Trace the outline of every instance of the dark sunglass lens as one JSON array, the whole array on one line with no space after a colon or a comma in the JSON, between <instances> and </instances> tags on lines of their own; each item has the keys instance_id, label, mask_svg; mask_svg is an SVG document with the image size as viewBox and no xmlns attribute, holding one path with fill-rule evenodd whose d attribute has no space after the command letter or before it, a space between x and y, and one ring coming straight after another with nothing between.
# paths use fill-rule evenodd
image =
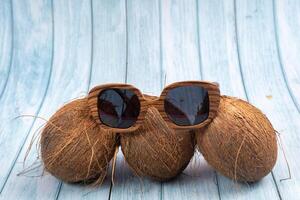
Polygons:
<instances>
[{"instance_id":1,"label":"dark sunglass lens","mask_svg":"<svg viewBox=\"0 0 300 200\"><path fill-rule=\"evenodd\" d=\"M164 103L164 108L167 115L171 121L178 125L183 126L195 125L199 124L207 119L209 114L209 98L207 90L199 86L182 86L175 88L168 91Z\"/></svg>"},{"instance_id":2,"label":"dark sunglass lens","mask_svg":"<svg viewBox=\"0 0 300 200\"><path fill-rule=\"evenodd\" d=\"M128 128L136 122L140 112L140 102L137 95L133 91L126 89L106 89L101 91L98 97L98 111L99 117L101 122L106 125L115 128Z\"/></svg>"}]
</instances>

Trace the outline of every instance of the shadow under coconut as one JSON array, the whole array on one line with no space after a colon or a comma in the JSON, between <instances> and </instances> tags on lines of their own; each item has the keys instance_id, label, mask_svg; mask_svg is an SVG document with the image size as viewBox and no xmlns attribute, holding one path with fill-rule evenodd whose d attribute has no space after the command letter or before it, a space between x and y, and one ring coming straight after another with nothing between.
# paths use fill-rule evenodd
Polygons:
<instances>
[{"instance_id":1,"label":"shadow under coconut","mask_svg":"<svg viewBox=\"0 0 300 200\"><path fill-rule=\"evenodd\" d=\"M115 184L111 185L112 181L112 161L110 164L109 170L107 171L107 175L104 180L102 184L97 186L93 185L93 180L91 180L91 184L88 182L64 183L63 184L61 189L60 198L64 200L64 196L70 197L71 193L77 194L79 190L81 195L86 198L90 196L103 196L103 195L107 196L111 193L112 196L131 196L133 191L136 196L143 196L149 193L153 194L153 191L160 191L156 189L161 187L161 183L150 179L145 177L139 177L135 175L126 162L121 152L118 153L115 169L114 179L113 180ZM131 194L124 194L128 191ZM123 188L126 187L126 190ZM63 192L66 191L66 193Z\"/></svg>"},{"instance_id":2,"label":"shadow under coconut","mask_svg":"<svg viewBox=\"0 0 300 200\"><path fill-rule=\"evenodd\" d=\"M243 196L249 196L252 192L254 196L258 192L264 192L262 185L267 184L265 183L271 179L266 178L266 177L256 182L238 182L224 176L215 171L204 159L202 155L197 151L186 169L177 177L171 181L164 183L164 187L168 187L168 189L163 192L173 192L171 188L178 189L178 187L184 188L194 188L194 192L198 194L203 194L207 193L206 188L216 188L219 192L221 191L221 198L232 199L237 198ZM270 174L267 176L271 176Z\"/></svg>"},{"instance_id":3,"label":"shadow under coconut","mask_svg":"<svg viewBox=\"0 0 300 200\"><path fill-rule=\"evenodd\" d=\"M133 180L134 181L138 180L140 184L141 183L145 181L150 182L155 184L166 183L170 183L178 181L181 179L187 179L196 178L196 177L202 180L207 181L210 179L212 173L214 173L213 169L208 165L204 159L199 153L195 153L195 155L188 165L184 171L177 176L174 177L165 181L158 181L145 176L146 177L140 177L133 172L134 171L130 169L130 167L126 162L122 154L119 154L116 166L116 170L114 178L115 186L119 184L131 184Z\"/></svg>"},{"instance_id":4,"label":"shadow under coconut","mask_svg":"<svg viewBox=\"0 0 300 200\"><path fill-rule=\"evenodd\" d=\"M254 182L238 182L228 178L218 173L218 175L219 183L223 183L218 185L220 192L221 190L221 196L225 198L232 199L236 197L249 197L249 195L253 194L253 197L257 192L261 193L266 194L266 198L268 195L265 191L263 185L269 184L271 183L265 183L267 182L271 180L272 179L266 177L258 181ZM270 174L267 176L271 176Z\"/></svg>"},{"instance_id":5,"label":"shadow under coconut","mask_svg":"<svg viewBox=\"0 0 300 200\"><path fill-rule=\"evenodd\" d=\"M204 182L207 184L217 184L213 177L214 172L212 168L208 165L204 159L199 153L195 153L195 155L185 170L177 176L173 177L173 178L166 181L159 181L152 179L148 177L141 177L137 176L126 162L122 154L119 153L116 165L116 169L114 179L114 184L112 190L112 194L117 196L122 195L127 191L131 193L133 192L137 196L143 196L149 193L156 199L153 191L157 191L157 199L159 199L162 191L161 192L162 183L164 187L168 187L176 189L180 186L184 185L185 188L196 188L195 185L199 186L200 185L199 181ZM199 193L201 193L203 188L199 187ZM126 190L124 190L124 186L126 186Z\"/></svg>"},{"instance_id":6,"label":"shadow under coconut","mask_svg":"<svg viewBox=\"0 0 300 200\"><path fill-rule=\"evenodd\" d=\"M112 195L126 195L123 193L127 191L138 196L143 196L150 192L152 196L154 191L158 191L157 195L159 198L160 192L159 194L162 182L164 187L168 187L176 189L180 186L186 188L199 188L194 192L200 193L202 192L201 183L205 183L207 185L214 185L222 191L222 196L232 198L236 195L240 196L249 195L249 193L255 192L269 179L265 178L257 182L238 182L228 178L218 173L218 178L217 174L211 166L206 162L201 154L195 150L195 154L186 169L179 175L167 181L160 182L147 177L141 177L137 176L126 162L121 152L118 153L114 177L114 184L111 191ZM112 175L111 166L110 166L104 181L100 187L93 187L87 182L68 183L64 183L63 187L69 187L69 192L72 191L81 190L81 194L85 197L99 193L108 192L111 185ZM222 184L218 185L217 177ZM126 191L124 190L124 186L126 186Z\"/></svg>"},{"instance_id":7,"label":"shadow under coconut","mask_svg":"<svg viewBox=\"0 0 300 200\"><path fill-rule=\"evenodd\" d=\"M149 193L153 194L153 191L158 191L158 188L162 187L161 186L161 182L153 180L153 179L146 177L141 177L135 174L134 172L127 163L121 151L118 154L116 164L114 178L114 184L112 187L112 195L120 196L124 195L126 195L123 193L127 191L131 193L127 195L131 195L132 191L137 196L141 196L145 195ZM124 190L124 185L126 188L126 190ZM158 192L157 195L161 195Z\"/></svg>"},{"instance_id":8,"label":"shadow under coconut","mask_svg":"<svg viewBox=\"0 0 300 200\"><path fill-rule=\"evenodd\" d=\"M111 163L110 166L107 172L107 175L101 185L95 185L95 181L98 179L94 180L92 178L89 182L85 181L78 182L72 183L63 182L59 193L59 199L71 198L72 196L76 198L78 197L78 195L84 198L92 197L97 196L109 196L109 193L111 185Z\"/></svg>"},{"instance_id":9,"label":"shadow under coconut","mask_svg":"<svg viewBox=\"0 0 300 200\"><path fill-rule=\"evenodd\" d=\"M183 172L182 175L193 178L199 178L199 179L207 181L211 179L211 174L215 173L214 172L213 168L208 164L202 155L198 150L195 150L194 156L192 158L190 162L186 168Z\"/></svg>"},{"instance_id":10,"label":"shadow under coconut","mask_svg":"<svg viewBox=\"0 0 300 200\"><path fill-rule=\"evenodd\" d=\"M112 193L116 194L120 192L124 193L123 187L125 184L130 192L134 191L135 194L139 195L139 194L143 195L150 191L152 192L154 188L160 188L162 183L166 186L177 184L184 184L188 186L191 185L195 185L195 184L199 185L199 180L205 182L207 181L213 184L217 184L215 180L210 177L215 173L213 169L208 165L204 159L199 153L195 153L195 155L185 170L177 176L173 178L166 181L159 181L152 179L148 177L141 177L137 176L126 162L126 161L120 152L117 159L116 166L114 178L114 184L112 189ZM140 188L135 186L140 185Z\"/></svg>"}]
</instances>

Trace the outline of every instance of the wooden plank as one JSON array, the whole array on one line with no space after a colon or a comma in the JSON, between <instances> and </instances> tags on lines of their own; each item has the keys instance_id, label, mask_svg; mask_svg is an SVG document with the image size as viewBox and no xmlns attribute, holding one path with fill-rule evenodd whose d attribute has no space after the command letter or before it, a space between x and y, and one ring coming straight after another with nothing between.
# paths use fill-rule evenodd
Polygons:
<instances>
[{"instance_id":1,"label":"wooden plank","mask_svg":"<svg viewBox=\"0 0 300 200\"><path fill-rule=\"evenodd\" d=\"M293 101L296 105L299 112L300 112L300 56L299 58L300 52L300 2L296 0L283 1L273 0L273 13L276 38L277 49L283 74L289 91Z\"/></svg>"},{"instance_id":2,"label":"wooden plank","mask_svg":"<svg viewBox=\"0 0 300 200\"><path fill-rule=\"evenodd\" d=\"M21 114L31 114L35 115L39 112L47 90L51 72L52 60L52 32L51 3L43 1L35 1L12 1L13 11L13 19L14 41L11 73L7 85L6 89L0 101L0 110L1 128L2 132L0 136L0 144L1 148L0 155L0 169L1 173L0 180L0 190L1 194L13 166L26 139L35 119L31 118L27 119L23 118L13 119ZM14 192L9 191L11 195Z\"/></svg>"},{"instance_id":3,"label":"wooden plank","mask_svg":"<svg viewBox=\"0 0 300 200\"><path fill-rule=\"evenodd\" d=\"M197 1L181 1L177 0L175 1L161 1L161 17L162 49L162 62L166 75L166 82L170 83L182 80L201 80L201 60L199 48L198 28ZM183 174L174 180L169 182L163 183L162 195L162 199L219 199L217 184L215 182L213 170L206 164L202 156L196 153L195 156Z\"/></svg>"},{"instance_id":4,"label":"wooden plank","mask_svg":"<svg viewBox=\"0 0 300 200\"><path fill-rule=\"evenodd\" d=\"M159 9L159 0L151 1L147 1L132 0L126 1L127 21L127 51L127 64L128 62L127 71L126 82L135 86L144 93L150 94L159 95L161 90L161 76L160 53ZM161 183L153 181L145 177L141 178L134 175L124 159L121 150L118 155L117 165L115 177L115 184L112 188L111 197L110 199L159 199L161 194Z\"/></svg>"},{"instance_id":5,"label":"wooden plank","mask_svg":"<svg viewBox=\"0 0 300 200\"><path fill-rule=\"evenodd\" d=\"M53 2L53 6L49 3L46 8L51 13L53 9L54 35L54 47L53 68L50 83L46 97L42 107L38 115L48 120L56 110L64 104L72 99L77 98L87 93L88 85L90 80L91 48L90 2L88 1L59 0ZM31 177L41 175L41 167L23 176L16 175L23 170L23 164L22 162L29 147L31 140L35 133L45 122L38 119L32 129L7 182L3 195L5 197L13 199L55 199L60 187L60 181L47 173L41 177ZM36 161L38 152L35 148L36 141L32 150L28 156L26 162L28 166ZM47 26L52 26L51 21L49 21Z\"/></svg>"},{"instance_id":6,"label":"wooden plank","mask_svg":"<svg viewBox=\"0 0 300 200\"><path fill-rule=\"evenodd\" d=\"M250 101L264 111L271 121L275 129L280 132L282 141L292 174L292 179L284 181L279 180L288 177L288 169L281 150L279 152L279 156L275 167L273 173L281 198L286 199L295 199L299 198L295 194L299 193L300 189L299 178L300 180L300 173L298 169L300 163L299 158L299 135L298 131L300 127L300 116L286 86L280 65L279 55L276 49L276 41L273 12L273 1L267 1L236 1L237 28L238 34L238 46L243 75L247 93Z\"/></svg>"},{"instance_id":7,"label":"wooden plank","mask_svg":"<svg viewBox=\"0 0 300 200\"><path fill-rule=\"evenodd\" d=\"M197 26L196 3L191 0L185 2L177 1L161 1L161 8L162 22L161 26L162 42L162 64L163 68L167 74L166 79L167 83L184 80L191 79L200 79L201 71L199 66L200 66L201 59L199 55L198 46L199 43L197 33Z\"/></svg>"},{"instance_id":8,"label":"wooden plank","mask_svg":"<svg viewBox=\"0 0 300 200\"><path fill-rule=\"evenodd\" d=\"M3 1L2 2L2 6L0 6L0 25L1 23L0 30L0 99L2 96L4 91L7 84L10 72L11 66L12 57L13 37L12 9L11 2L7 0Z\"/></svg>"},{"instance_id":9,"label":"wooden plank","mask_svg":"<svg viewBox=\"0 0 300 200\"><path fill-rule=\"evenodd\" d=\"M243 85L243 81L240 73L239 62L237 54L235 30L234 9L234 1L221 2L217 0L200 0L198 6L200 48L203 73L203 79L212 81L216 81L220 83L220 89L222 94L234 96L244 99L246 99L246 97Z\"/></svg>"},{"instance_id":10,"label":"wooden plank","mask_svg":"<svg viewBox=\"0 0 300 200\"><path fill-rule=\"evenodd\" d=\"M92 16L93 47L92 58L92 71L91 76L90 89L95 86L100 84L112 82L119 82L124 83L126 76L126 28L125 5L125 1L121 0L103 0L99 1L91 1L92 4L90 4ZM77 185L67 184L63 183L58 199L94 199L108 199L110 190L110 170L108 176L104 182L99 188L83 187Z\"/></svg>"},{"instance_id":11,"label":"wooden plank","mask_svg":"<svg viewBox=\"0 0 300 200\"><path fill-rule=\"evenodd\" d=\"M286 164L280 151L279 160L274 171L277 186L283 198L296 199L294 193L299 191L299 174L297 170L299 153L299 137L295 130L299 129L299 116L293 103L297 104L299 74L297 64L297 33L298 21L290 20L298 9L297 1L286 4L277 1L275 8L270 2L237 2L238 49L236 48L234 20L234 2L224 2L224 5L214 1L200 1L198 7L192 2L162 2L162 64L169 83L174 81L201 78L200 71L206 80L218 80L221 84L221 89L224 93L244 98L248 95L250 100L266 112L275 126L282 134L283 142L291 166L293 179L281 182L278 180L287 176ZM64 102L85 92L89 84L90 48L90 6L89 2L73 2L61 1L54 3L62 13L54 13L60 21L55 39L60 45L55 46L53 77L40 115L47 118ZM23 21L23 16L32 14L34 19L42 14L48 16L49 12L38 12L34 5L28 7L35 12L19 13L23 8L15 2L18 8L14 10L19 24L15 25L16 29L15 45L20 50L14 50L11 76L2 100L0 100L1 116L5 123L14 116L26 113L37 113L42 102L41 98L46 90L46 83L51 68L32 68L39 66L49 66L49 64L32 65L30 59L34 53L25 48L23 38L30 38L30 33L41 30L29 30L27 22ZM125 19L125 2L98 1L94 3L94 41L93 68L91 86L106 82L125 82L126 66L126 43ZM128 49L128 67L127 80L147 93L158 94L163 84L162 77L164 77L157 65L157 41L152 39L157 37L157 29L152 16L150 25L143 20L143 12L131 12L133 20L129 20ZM181 175L174 181L164 184L162 198L180 197L187 198L205 198L218 199L213 170L207 166L201 157L184 172L195 177ZM33 132L42 122L36 122L11 173L1 197L36 198L54 197L59 190L59 182L50 176L36 179L14 176L22 170L21 163ZM250 186L236 184L220 175L217 180L219 187L221 198L239 199L258 198L276 198L276 188L270 175L258 183ZM142 185L128 170L119 156L117 166L116 185L113 189L112 198L131 198L132 192L139 194L138 197L145 198L158 191L156 184L144 179ZM108 198L109 180L101 188L93 189L64 183L58 197L62 199L76 198ZM4 128L3 134L13 133L8 144L17 141L19 145L25 141L24 129L29 131L33 119L20 119ZM52 48L49 43L51 20L42 18L46 23L48 33L43 32L32 37L45 37L46 41L40 41L49 54L41 52L36 43L39 39L30 40L42 56L39 61L48 60ZM272 8L278 13L278 42L276 47ZM69 35L79 32L77 28L82 25L81 46ZM195 8L199 8L199 30L189 24L194 22ZM11 148L3 146L9 139L0 135L1 150ZM129 3L129 9L136 11L142 5ZM73 63L77 69L71 72L68 63ZM35 77L24 85L25 77ZM245 95L242 84L245 80L247 94ZM142 32L150 27L154 31L149 33ZM198 48L195 44L200 46L201 57L197 55ZM197 31L199 31L201 41L197 42ZM242 76L239 75L239 63L242 67ZM33 160L35 154L30 154L29 162ZM198 69L199 64L202 60L202 71ZM157 6L157 1L147 3ZM19 30L24 26L26 31L24 33ZM26 95L33 94L33 101ZM60 75L67 78L61 82ZM82 8L82 14L75 13ZM109 12L117 10L118 15ZM80 78L77 73L72 79L75 72L80 72ZM78 15L83 17L79 23ZM0 153L0 162L4 158ZM149 37L145 41L144 34ZM28 57L24 59L24 51ZM136 78L136 74L143 75ZM144 65L156 67L149 68ZM218 8L218 12L212 11ZM77 57L76 51L80 52Z\"/></svg>"},{"instance_id":12,"label":"wooden plank","mask_svg":"<svg viewBox=\"0 0 300 200\"><path fill-rule=\"evenodd\" d=\"M126 27L125 4L125 0L98 0L96 1L92 1L93 13L93 68L90 89L97 85L105 83L117 82L124 83L126 74Z\"/></svg>"},{"instance_id":13,"label":"wooden plank","mask_svg":"<svg viewBox=\"0 0 300 200\"><path fill-rule=\"evenodd\" d=\"M160 26L159 22L160 18L159 9L159 1L155 0L150 2L141 2L137 0L130 0L127 4L127 20L128 42L128 56L127 79L127 83L132 84L142 91L144 93L151 95L160 95L162 87L161 67L160 60Z\"/></svg>"},{"instance_id":14,"label":"wooden plank","mask_svg":"<svg viewBox=\"0 0 300 200\"><path fill-rule=\"evenodd\" d=\"M199 31L200 37L201 54L203 66L203 75L204 79L216 81L220 83L221 93L228 95L235 96L243 99L247 99L244 89L240 68L239 58L236 40L234 1L225 1L221 3L216 0L211 1L205 0L201 0L199 3L199 21L200 27ZM220 198L223 199L276 199L278 196L272 176L269 175L257 184L245 185L247 184L236 183L232 180L218 174L217 178L219 186Z\"/></svg>"}]
</instances>

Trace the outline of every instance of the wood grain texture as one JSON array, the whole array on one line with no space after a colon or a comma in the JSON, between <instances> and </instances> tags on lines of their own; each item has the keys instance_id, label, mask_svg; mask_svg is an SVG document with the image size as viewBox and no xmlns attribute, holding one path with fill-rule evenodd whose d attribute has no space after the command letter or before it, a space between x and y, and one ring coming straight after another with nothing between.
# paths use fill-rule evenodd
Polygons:
<instances>
[{"instance_id":1,"label":"wood grain texture","mask_svg":"<svg viewBox=\"0 0 300 200\"><path fill-rule=\"evenodd\" d=\"M290 95L281 69L280 62L276 45L276 41L273 12L273 1L249 1L246 3L242 1L236 1L236 7L237 27L240 58L245 85L246 90L250 101L259 108L263 110L271 121L275 129L279 131L292 174L292 180L280 181L288 176L287 164L284 159L282 152L280 150L276 166L273 170L273 174L280 197L284 199L296 199L294 193L300 189L299 180L300 174L298 168L299 164L299 136L300 116Z\"/></svg>"},{"instance_id":2,"label":"wood grain texture","mask_svg":"<svg viewBox=\"0 0 300 200\"><path fill-rule=\"evenodd\" d=\"M223 3L219 3L219 1L209 1L203 0L199 2L199 18L201 49L201 54L203 66L203 77L208 80L213 79L220 83L222 93L234 96L247 100L243 85L243 77L241 76L239 54L237 47L237 42L235 26L235 16L234 1L224 1ZM221 175L216 174L219 187L220 199L250 199L254 198L261 199L270 198L274 199L279 198L271 174L258 183L249 185L245 184L237 183ZM211 12L211 10L215 10L215 12ZM268 189L268 193L264 192Z\"/></svg>"},{"instance_id":3,"label":"wood grain texture","mask_svg":"<svg viewBox=\"0 0 300 200\"><path fill-rule=\"evenodd\" d=\"M300 112L300 56L299 58L300 52L300 2L296 0L282 1L277 0L273 0L273 10L274 26L276 37L276 41L278 56L280 63L282 72L290 94L293 101L296 105L298 112Z\"/></svg>"},{"instance_id":4,"label":"wood grain texture","mask_svg":"<svg viewBox=\"0 0 300 200\"><path fill-rule=\"evenodd\" d=\"M14 0L2 0L0 7L0 162L0 199L158 199L297 199L300 188L299 157L300 95L300 76L299 65L300 33L299 0L259 0L255 1L235 0L224 1L212 0L162 0L148 1L126 0L52 0L32 0L28 1ZM11 119L22 114L32 114L48 118L59 107L71 99L83 95L94 86L111 82L132 83L144 93L159 95L166 84L189 79L216 81L220 83L221 93L247 99L267 114L275 128L281 133L282 142L291 169L292 179L284 181L279 180L288 176L287 166L281 149L274 172L256 184L238 184L222 176L216 174L206 163L198 153L183 174L171 182L161 183L136 177L127 166L120 152L118 156L114 188L110 186L110 171L107 179L101 187L93 188L63 183L48 175L39 179L15 175L23 169L22 164L26 150L35 131L44 122L31 118ZM36 150L29 154L27 165L35 160ZM39 171L34 171L28 175L37 175Z\"/></svg>"},{"instance_id":5,"label":"wood grain texture","mask_svg":"<svg viewBox=\"0 0 300 200\"><path fill-rule=\"evenodd\" d=\"M137 130L142 124L146 114L149 107L155 107L159 112L163 119L168 125L171 128L179 130L180 129L184 130L189 129L196 129L201 128L209 124L216 115L218 108L220 100L220 91L218 85L210 82L200 81L182 81L180 82L176 82L169 85L164 88L160 96L155 99L149 99L145 97L139 89L134 86L129 84L113 83L105 84L97 86L90 91L88 97L88 102L91 114L94 119L102 129L107 130L111 130L117 133L128 133ZM203 88L207 91L208 95L209 103L209 109L208 118L199 124L192 125L186 126L181 126L177 125L170 119L165 111L164 103L167 95L170 90L180 87L184 87L185 86L195 86ZM99 115L100 112L98 108L99 95L106 89L120 89L132 91L138 98L140 105L139 109L139 114L135 123L131 126L127 128L115 128L108 126L101 122Z\"/></svg>"},{"instance_id":6,"label":"wood grain texture","mask_svg":"<svg viewBox=\"0 0 300 200\"><path fill-rule=\"evenodd\" d=\"M0 30L0 98L1 98L3 94L7 84L10 73L12 57L13 45L13 29L12 8L11 1L7 0L3 1L2 0L2 4L0 7L0 25L1 23Z\"/></svg>"},{"instance_id":7,"label":"wood grain texture","mask_svg":"<svg viewBox=\"0 0 300 200\"><path fill-rule=\"evenodd\" d=\"M90 78L91 32L89 9L90 5L88 1L83 2L79 1L69 1L55 1L46 5L44 9L53 14L54 35L53 40L54 44L53 67L51 77L46 96L40 111L37 115L48 120L54 112L64 104L73 99L86 94ZM46 173L44 176L36 178L29 176L34 176L41 175L41 167L21 176L16 175L24 169L22 163L34 135L39 128L44 125L44 121L39 119L35 123L20 154L3 191L3 195L13 199L54 199L58 193L60 188L60 181ZM31 164L34 163L33 167L38 166L39 162L35 162L38 152L35 148L36 140L29 155L27 156L26 167L30 167ZM11 193L12 190L16 192Z\"/></svg>"},{"instance_id":8,"label":"wood grain texture","mask_svg":"<svg viewBox=\"0 0 300 200\"><path fill-rule=\"evenodd\" d=\"M112 130L116 133L121 133L130 132L135 130L139 128L143 121L148 107L148 103L144 97L140 90L133 86L128 84L114 83L108 83L110 84L106 84L97 86L90 91L88 97L88 102L91 114L94 119L102 129L107 130ZM98 103L98 99L99 95L103 90L108 89L120 89L129 90L135 93L139 100L140 104L140 109L138 117L135 123L131 127L125 128L113 128L102 123L99 116Z\"/></svg>"},{"instance_id":9,"label":"wood grain texture","mask_svg":"<svg viewBox=\"0 0 300 200\"><path fill-rule=\"evenodd\" d=\"M203 75L203 79L215 81L219 83L221 92L223 94L234 96L244 99L246 99L246 97L243 85L243 81L240 73L236 42L234 7L234 1L221 2L217 0L199 0L198 7L198 19L200 47Z\"/></svg>"},{"instance_id":10,"label":"wood grain texture","mask_svg":"<svg viewBox=\"0 0 300 200\"><path fill-rule=\"evenodd\" d=\"M11 170L15 163L35 119L33 118L15 118L23 114L28 114L37 115L44 100L51 74L52 62L52 26L51 7L51 3L43 1L12 1L13 13L13 25L14 35L11 71L6 88L0 101L0 114L1 124L0 145L1 149L0 154L0 162L5 164L0 165L1 174L0 179L0 193L4 192L6 182L11 174ZM12 194L10 190L9 194Z\"/></svg>"},{"instance_id":11,"label":"wood grain texture","mask_svg":"<svg viewBox=\"0 0 300 200\"><path fill-rule=\"evenodd\" d=\"M162 48L162 65L166 75L166 83L170 83L182 80L201 80L201 60L199 48L198 28L197 1L181 1L161 1L161 18ZM203 157L196 153L186 170L178 177L174 181L163 183L162 190L162 199L219 199L218 189L214 179L213 172L204 161ZM215 81L213 79L209 81Z\"/></svg>"},{"instance_id":12,"label":"wood grain texture","mask_svg":"<svg viewBox=\"0 0 300 200\"><path fill-rule=\"evenodd\" d=\"M93 11L92 19L93 23L93 42L92 77L90 85L90 89L97 85L106 83L115 82L119 82L124 83L126 78L126 32L125 9L125 0L97 0L95 1L91 1L91 4Z\"/></svg>"},{"instance_id":13,"label":"wood grain texture","mask_svg":"<svg viewBox=\"0 0 300 200\"><path fill-rule=\"evenodd\" d=\"M97 85L113 82L117 82L124 83L126 75L126 34L125 1L113 0L95 0L89 1L91 10L89 13L92 17L92 65L91 78L89 88L90 89ZM83 187L76 185L63 183L58 199L102 199L109 199L111 178L111 170L109 170L108 175L101 187L92 188L90 187Z\"/></svg>"},{"instance_id":14,"label":"wood grain texture","mask_svg":"<svg viewBox=\"0 0 300 200\"><path fill-rule=\"evenodd\" d=\"M140 89L142 93L153 94L159 95L161 91L161 76L160 53L159 19L159 5L157 0L151 1L125 0L126 11L127 53L126 83L131 84ZM116 172L115 177L115 184L112 188L110 199L144 199L146 200L159 199L161 194L161 184L152 180L140 178L134 175L132 171L128 166L120 150L118 155Z\"/></svg>"}]
</instances>

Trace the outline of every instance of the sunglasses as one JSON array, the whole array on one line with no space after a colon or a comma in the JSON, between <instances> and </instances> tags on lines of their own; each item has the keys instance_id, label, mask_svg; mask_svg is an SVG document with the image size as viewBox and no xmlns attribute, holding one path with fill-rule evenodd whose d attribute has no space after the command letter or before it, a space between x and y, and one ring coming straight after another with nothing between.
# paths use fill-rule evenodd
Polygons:
<instances>
[{"instance_id":1,"label":"sunglasses","mask_svg":"<svg viewBox=\"0 0 300 200\"><path fill-rule=\"evenodd\" d=\"M88 97L88 102L90 110L92 116L102 128L112 130L116 132L128 132L136 130L142 123L148 108L154 106L159 112L164 120L171 128L178 129L191 129L200 128L210 123L217 113L220 99L220 94L219 85L216 83L201 81L184 81L182 82L177 82L169 85L164 88L160 96L154 99L142 94L140 90L129 84L108 84L97 86L90 91Z\"/></svg>"}]
</instances>

